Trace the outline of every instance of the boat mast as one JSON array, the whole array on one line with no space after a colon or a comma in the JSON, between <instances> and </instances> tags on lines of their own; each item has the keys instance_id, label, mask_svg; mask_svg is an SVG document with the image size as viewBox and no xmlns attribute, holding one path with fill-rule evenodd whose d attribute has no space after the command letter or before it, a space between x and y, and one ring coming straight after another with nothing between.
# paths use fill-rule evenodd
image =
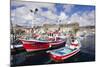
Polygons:
<instances>
[{"instance_id":1,"label":"boat mast","mask_svg":"<svg viewBox=\"0 0 100 67\"><path fill-rule=\"evenodd\" d=\"M11 45L12 43L14 50L15 48L15 43L14 43L16 40L16 34L14 30L12 21L11 19L10 25L11 23L11 28L10 35L12 35L11 38L12 38Z\"/></svg>"}]
</instances>

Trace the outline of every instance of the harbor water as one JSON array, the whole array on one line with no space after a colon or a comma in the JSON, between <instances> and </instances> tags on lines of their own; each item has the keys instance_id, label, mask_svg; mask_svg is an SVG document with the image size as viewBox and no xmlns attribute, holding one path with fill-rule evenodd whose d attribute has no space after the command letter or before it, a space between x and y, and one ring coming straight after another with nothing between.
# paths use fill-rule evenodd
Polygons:
<instances>
[{"instance_id":1,"label":"harbor water","mask_svg":"<svg viewBox=\"0 0 100 67\"><path fill-rule=\"evenodd\" d=\"M65 60L60 62L56 62L52 61L49 55L49 54L46 53L46 51L35 52L31 53L30 54L25 52L26 51L23 51L17 54L12 56L11 58L12 60L11 61L11 65L14 66L22 66L31 65L35 65L50 64L65 63L71 63L80 62L84 62L95 61L95 34L90 34L92 35L83 36L85 37L80 37L82 47L81 48L80 52L73 56Z\"/></svg>"}]
</instances>

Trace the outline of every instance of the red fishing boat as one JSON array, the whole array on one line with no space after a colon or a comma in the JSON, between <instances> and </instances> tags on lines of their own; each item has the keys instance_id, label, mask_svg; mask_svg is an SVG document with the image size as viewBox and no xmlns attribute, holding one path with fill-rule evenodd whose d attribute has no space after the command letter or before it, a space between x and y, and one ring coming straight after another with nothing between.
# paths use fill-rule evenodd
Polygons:
<instances>
[{"instance_id":1,"label":"red fishing boat","mask_svg":"<svg viewBox=\"0 0 100 67\"><path fill-rule=\"evenodd\" d=\"M26 51L30 52L31 51L36 51L48 49L54 47L58 46L65 45L65 41L61 39L58 39L55 41L52 40L52 42L50 37L48 42L48 40L41 40L37 39L39 40L33 39L24 40L26 39L19 39L22 41L23 45L23 46L26 50Z\"/></svg>"}]
</instances>

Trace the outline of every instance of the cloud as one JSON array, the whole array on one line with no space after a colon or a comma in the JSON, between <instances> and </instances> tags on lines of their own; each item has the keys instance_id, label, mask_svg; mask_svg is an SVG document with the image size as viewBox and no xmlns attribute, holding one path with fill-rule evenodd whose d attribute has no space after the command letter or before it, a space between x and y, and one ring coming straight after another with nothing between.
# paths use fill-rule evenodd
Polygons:
<instances>
[{"instance_id":1,"label":"cloud","mask_svg":"<svg viewBox=\"0 0 100 67\"><path fill-rule=\"evenodd\" d=\"M56 14L57 10L55 6L55 4L51 3L41 3L33 2L17 1L12 1L11 4L11 6L16 6L16 9L11 10L11 19L14 24L18 24L28 26L32 26L32 22L36 25L41 25L45 23L48 23L53 24L57 23L58 20L61 20L61 24L62 22L65 23L69 23L78 22L80 25L81 26L94 25L95 23L95 12L94 10L90 11L86 10L88 11L83 12L79 11L77 13L77 11L70 16L69 15L75 6L73 5L63 5L64 11L61 12L59 16ZM38 9L38 11L36 15L34 15L34 12L37 7ZM43 7L48 9L47 11L43 11L42 9ZM30 9L33 10L33 13L30 12ZM25 6L17 7L21 5L23 5Z\"/></svg>"},{"instance_id":2,"label":"cloud","mask_svg":"<svg viewBox=\"0 0 100 67\"><path fill-rule=\"evenodd\" d=\"M31 24L31 20L33 19L31 15L30 13L29 15L29 12L25 6L21 7L20 7L13 10L11 10L11 20L13 24L16 24L24 26L30 26Z\"/></svg>"},{"instance_id":3,"label":"cloud","mask_svg":"<svg viewBox=\"0 0 100 67\"><path fill-rule=\"evenodd\" d=\"M12 19L13 23L17 24L21 24L22 26L22 24L26 25L24 24L28 25L28 23L25 22L30 21L29 23L30 25L30 22L36 22L37 25L41 24L46 21L50 22L48 21L52 22L55 21L55 20L57 16L58 15L54 14L56 10L55 7L55 5L51 3L41 3L37 2L39 3L35 2L31 2L19 1L11 1L11 6L15 6L17 8L13 10L11 10L11 18L12 16L11 21ZM37 14L39 15L34 15L34 12L37 7L38 9L38 13ZM44 12L42 10L43 6L44 7L48 9L48 11ZM30 12L30 9L33 10L33 13ZM25 5L21 7L17 7L20 6L23 5Z\"/></svg>"},{"instance_id":4,"label":"cloud","mask_svg":"<svg viewBox=\"0 0 100 67\"><path fill-rule=\"evenodd\" d=\"M70 13L74 7L76 5L64 5L63 7L64 9L65 14L66 13Z\"/></svg>"},{"instance_id":5,"label":"cloud","mask_svg":"<svg viewBox=\"0 0 100 67\"><path fill-rule=\"evenodd\" d=\"M76 22L79 23L80 26L86 26L91 25L95 25L95 11L93 9L92 11L88 11L81 13L81 14L80 16L80 12L79 12L72 14L72 16L68 19L70 19L70 23Z\"/></svg>"},{"instance_id":6,"label":"cloud","mask_svg":"<svg viewBox=\"0 0 100 67\"><path fill-rule=\"evenodd\" d=\"M49 10L45 12L41 12L41 15L47 17L48 19L52 19L53 20L57 18L57 17L58 16L51 11Z\"/></svg>"},{"instance_id":7,"label":"cloud","mask_svg":"<svg viewBox=\"0 0 100 67\"><path fill-rule=\"evenodd\" d=\"M67 23L69 21L67 20L69 16L64 13L66 12L61 12L59 16L58 17L60 22L58 23Z\"/></svg>"},{"instance_id":8,"label":"cloud","mask_svg":"<svg viewBox=\"0 0 100 67\"><path fill-rule=\"evenodd\" d=\"M39 2L35 2L25 1L11 1L11 6L17 6L15 7L23 5L30 9L31 9L35 10L33 9L38 8L44 7L50 9L51 9L56 5L52 3L46 3L42 2L44 3Z\"/></svg>"},{"instance_id":9,"label":"cloud","mask_svg":"<svg viewBox=\"0 0 100 67\"><path fill-rule=\"evenodd\" d=\"M66 14L63 12L62 11L59 17L61 20L67 19L68 15L67 17Z\"/></svg>"}]
</instances>

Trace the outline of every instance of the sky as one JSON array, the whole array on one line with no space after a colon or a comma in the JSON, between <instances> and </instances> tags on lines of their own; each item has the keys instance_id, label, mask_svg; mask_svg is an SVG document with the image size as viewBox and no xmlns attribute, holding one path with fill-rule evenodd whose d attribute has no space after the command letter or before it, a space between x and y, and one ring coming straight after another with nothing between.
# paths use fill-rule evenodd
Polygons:
<instances>
[{"instance_id":1,"label":"sky","mask_svg":"<svg viewBox=\"0 0 100 67\"><path fill-rule=\"evenodd\" d=\"M36 25L41 25L45 23L52 24L59 24L64 23L68 24L77 22L77 24L78 22L80 26L90 26L90 25L94 26L95 24L95 6L83 5L66 4L54 3L42 3L38 2L18 1L11 1L11 8L10 6L11 14L11 20L13 24L18 24L24 26L32 26L33 24ZM36 13L35 9L39 9L38 10ZM32 11L32 12L30 11L31 9Z\"/></svg>"}]
</instances>

